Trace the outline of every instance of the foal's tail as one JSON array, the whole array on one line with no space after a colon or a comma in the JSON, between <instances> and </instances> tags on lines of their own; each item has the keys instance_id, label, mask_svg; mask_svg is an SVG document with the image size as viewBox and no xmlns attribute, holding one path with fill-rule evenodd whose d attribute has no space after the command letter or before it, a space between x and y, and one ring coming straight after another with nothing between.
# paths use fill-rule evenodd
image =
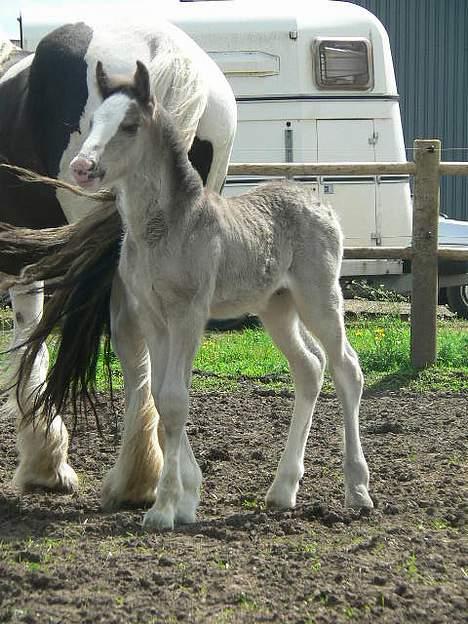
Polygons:
<instances>
[{"instance_id":1,"label":"foal's tail","mask_svg":"<svg viewBox=\"0 0 468 624\"><path fill-rule=\"evenodd\" d=\"M94 409L96 394L96 373L102 337L104 336L104 365L110 383L110 320L109 309L111 288L119 257L122 234L122 224L114 202L109 202L75 224L47 230L31 230L0 224L0 241L2 253L11 253L20 259L33 259L34 263L24 268L19 276L0 274L0 290L14 286L30 284L35 281L44 280L52 295L45 308L42 320L25 343L19 346L24 347L15 381L18 403L23 411L23 419L30 423L38 413L49 426L57 413L71 402L75 418L87 403ZM41 391L25 397L27 406L20 403L41 345L58 324L61 330L54 363L50 368Z\"/></svg>"}]
</instances>

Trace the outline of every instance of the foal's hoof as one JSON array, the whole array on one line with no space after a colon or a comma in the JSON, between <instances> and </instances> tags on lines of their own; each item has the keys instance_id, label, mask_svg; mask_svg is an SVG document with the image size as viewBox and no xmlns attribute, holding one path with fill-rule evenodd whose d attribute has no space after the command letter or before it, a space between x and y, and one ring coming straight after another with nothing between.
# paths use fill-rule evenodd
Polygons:
<instances>
[{"instance_id":1,"label":"foal's hoof","mask_svg":"<svg viewBox=\"0 0 468 624\"><path fill-rule=\"evenodd\" d=\"M72 467L68 463L64 463L48 474L35 474L31 468L26 469L20 465L13 479L13 483L22 493L26 492L41 489L63 494L68 494L76 492L79 488L78 477Z\"/></svg>"},{"instance_id":2,"label":"foal's hoof","mask_svg":"<svg viewBox=\"0 0 468 624\"><path fill-rule=\"evenodd\" d=\"M296 490L282 486L276 486L272 485L268 491L265 498L265 503L267 508L272 510L283 511L295 508L296 502L297 487Z\"/></svg>"},{"instance_id":3,"label":"foal's hoof","mask_svg":"<svg viewBox=\"0 0 468 624\"><path fill-rule=\"evenodd\" d=\"M158 529L174 529L174 511L161 511L151 508L145 515L143 521L143 528L147 530Z\"/></svg>"},{"instance_id":4,"label":"foal's hoof","mask_svg":"<svg viewBox=\"0 0 468 624\"><path fill-rule=\"evenodd\" d=\"M196 514L200 499L199 492L193 493L185 491L178 502L175 513L175 525L184 524L190 524L196 522Z\"/></svg>"},{"instance_id":5,"label":"foal's hoof","mask_svg":"<svg viewBox=\"0 0 468 624\"><path fill-rule=\"evenodd\" d=\"M357 486L352 490L347 490L345 496L345 506L356 510L365 509L374 509L374 504L366 488L363 484L359 486Z\"/></svg>"}]
</instances>

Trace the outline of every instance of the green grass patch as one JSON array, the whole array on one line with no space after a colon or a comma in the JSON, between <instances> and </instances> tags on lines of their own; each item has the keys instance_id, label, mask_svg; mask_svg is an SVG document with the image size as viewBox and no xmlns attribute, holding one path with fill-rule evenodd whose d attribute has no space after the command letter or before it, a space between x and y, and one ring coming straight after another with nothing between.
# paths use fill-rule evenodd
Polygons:
<instances>
[{"instance_id":1,"label":"green grass patch","mask_svg":"<svg viewBox=\"0 0 468 624\"><path fill-rule=\"evenodd\" d=\"M404 387L417 391L432 390L443 390L462 391L468 389L468 323L461 321L440 321L438 328L438 365L419 372L410 366L410 324L396 316L382 316L349 322L347 326L347 334L352 345L358 353L366 382L366 387L372 389L392 389ZM267 334L260 327L246 330L221 333L212 332L206 335L194 364L195 369L194 384L195 388L206 387L208 379L211 387L223 387L228 381L230 390L234 388L237 380L246 378L256 380L273 388L292 387L287 362L284 357L276 348ZM331 390L330 380L326 379L325 391Z\"/></svg>"},{"instance_id":2,"label":"green grass patch","mask_svg":"<svg viewBox=\"0 0 468 624\"><path fill-rule=\"evenodd\" d=\"M347 334L352 345L358 353L365 378L366 387L371 390L384 390L405 388L416 391L468 391L468 322L461 320L446 320L438 322L438 356L437 365L422 371L416 371L410 365L410 324L396 315L361 318L347 322ZM273 344L270 338L262 328L248 328L241 331L207 332L194 362L193 387L198 390L234 391L244 380L251 380L275 390L293 389L286 359ZM118 361L114 356L112 364L114 389L122 388L123 380ZM105 390L105 375L101 366L97 381L98 389ZM325 392L332 391L332 383L327 375L324 387ZM3 346L6 346L7 332L3 332Z\"/></svg>"},{"instance_id":3,"label":"green grass patch","mask_svg":"<svg viewBox=\"0 0 468 624\"><path fill-rule=\"evenodd\" d=\"M206 334L201 347L195 359L194 368L232 377L241 376L253 377L288 373L288 365L286 360L273 344L267 333L258 328L248 328L242 331L218 332L211 332Z\"/></svg>"}]
</instances>

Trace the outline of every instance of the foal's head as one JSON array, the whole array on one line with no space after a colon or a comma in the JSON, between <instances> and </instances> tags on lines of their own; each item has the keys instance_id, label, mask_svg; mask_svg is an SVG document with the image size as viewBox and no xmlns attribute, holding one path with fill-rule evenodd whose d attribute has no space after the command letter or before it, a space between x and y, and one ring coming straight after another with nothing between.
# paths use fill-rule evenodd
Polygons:
<instances>
[{"instance_id":1,"label":"foal's head","mask_svg":"<svg viewBox=\"0 0 468 624\"><path fill-rule=\"evenodd\" d=\"M108 186L123 176L131 165L138 161L141 153L140 137L144 135L150 124L154 110L154 102L150 92L149 74L144 64L138 61L136 70L132 78L128 79L117 76L108 76L100 60L96 67L96 76L98 88L103 100L102 104L97 108L92 117L89 134L79 153L70 163L71 172L79 185L88 189L95 189L102 186Z\"/></svg>"}]
</instances>

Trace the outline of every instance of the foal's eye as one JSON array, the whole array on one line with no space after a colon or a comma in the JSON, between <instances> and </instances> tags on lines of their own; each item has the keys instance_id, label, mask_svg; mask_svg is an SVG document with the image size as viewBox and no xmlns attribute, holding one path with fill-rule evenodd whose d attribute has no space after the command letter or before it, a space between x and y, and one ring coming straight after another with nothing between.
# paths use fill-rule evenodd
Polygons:
<instances>
[{"instance_id":1,"label":"foal's eye","mask_svg":"<svg viewBox=\"0 0 468 624\"><path fill-rule=\"evenodd\" d=\"M135 134L138 130L139 126L138 122L133 124L122 124L121 126L121 130L126 133L129 134Z\"/></svg>"}]
</instances>

